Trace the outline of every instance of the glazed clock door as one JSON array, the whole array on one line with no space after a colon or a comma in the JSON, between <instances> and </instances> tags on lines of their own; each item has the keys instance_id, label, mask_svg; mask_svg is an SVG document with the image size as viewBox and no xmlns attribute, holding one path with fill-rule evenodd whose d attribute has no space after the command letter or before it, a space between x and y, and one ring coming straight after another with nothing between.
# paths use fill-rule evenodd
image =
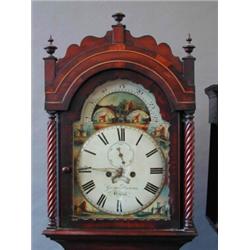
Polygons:
<instances>
[{"instance_id":1,"label":"glazed clock door","mask_svg":"<svg viewBox=\"0 0 250 250\"><path fill-rule=\"evenodd\" d=\"M179 125L179 117L177 113L171 112L171 108L161 89L156 87L152 88L152 81L135 73L119 70L104 73L89 80L77 94L71 106L72 113L61 113L61 128L64 132L61 142L63 147L68 146L69 137L72 142L71 147L72 156L68 155L62 155L62 160L66 160L64 165L72 165L72 180L63 172L61 181L63 191L62 208L61 212L63 224L78 227L91 227L93 221L102 228L112 222L118 227L127 223L131 223L140 228L151 226L145 222L150 222L159 228L168 226L180 227L179 215L180 209L177 197L180 188L177 175L173 174L179 163L177 157L179 153L176 143ZM71 189L63 189L63 186L71 186ZM68 136L65 136L65 131L68 131ZM170 157L173 163L169 164Z\"/></svg>"}]
</instances>

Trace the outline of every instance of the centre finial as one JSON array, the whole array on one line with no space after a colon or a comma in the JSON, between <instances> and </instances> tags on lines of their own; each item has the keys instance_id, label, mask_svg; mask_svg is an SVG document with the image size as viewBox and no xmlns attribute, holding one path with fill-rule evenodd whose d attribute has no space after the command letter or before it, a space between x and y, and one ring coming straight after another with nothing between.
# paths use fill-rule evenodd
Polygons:
<instances>
[{"instance_id":1,"label":"centre finial","mask_svg":"<svg viewBox=\"0 0 250 250\"><path fill-rule=\"evenodd\" d=\"M123 19L125 16L126 15L120 12L117 13L113 14L112 16L117 23L118 24L120 24Z\"/></svg>"}]
</instances>

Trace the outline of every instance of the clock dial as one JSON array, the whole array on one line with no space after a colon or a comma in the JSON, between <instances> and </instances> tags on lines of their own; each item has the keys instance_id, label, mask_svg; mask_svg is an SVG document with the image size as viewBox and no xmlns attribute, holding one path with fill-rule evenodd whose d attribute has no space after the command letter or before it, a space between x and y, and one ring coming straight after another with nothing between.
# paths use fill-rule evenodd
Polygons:
<instances>
[{"instance_id":1,"label":"clock dial","mask_svg":"<svg viewBox=\"0 0 250 250\"><path fill-rule=\"evenodd\" d=\"M128 126L122 126L118 125L102 129L92 135L83 145L78 158L77 167L77 176L80 188L85 198L95 207L99 210L110 214L119 215L132 214L141 210L149 206L158 196L163 186L165 178L165 161L161 150L153 138L144 131L134 127Z\"/></svg>"}]
</instances>

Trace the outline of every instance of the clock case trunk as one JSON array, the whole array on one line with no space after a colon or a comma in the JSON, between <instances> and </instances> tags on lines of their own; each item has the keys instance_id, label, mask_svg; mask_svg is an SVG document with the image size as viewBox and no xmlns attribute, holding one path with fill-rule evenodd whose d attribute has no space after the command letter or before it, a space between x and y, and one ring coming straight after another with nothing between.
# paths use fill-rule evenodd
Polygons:
<instances>
[{"instance_id":1,"label":"clock case trunk","mask_svg":"<svg viewBox=\"0 0 250 250\"><path fill-rule=\"evenodd\" d=\"M191 240L197 235L192 220L193 200L194 134L193 115L195 108L194 81L194 59L190 52L191 42L184 48L189 55L183 58L183 62L178 58L173 56L171 50L167 44L157 45L153 37L147 36L139 38L133 38L121 23L112 26L113 30L108 32L103 38L88 37L83 40L80 46L72 45L68 48L65 57L58 61L53 55L56 48L50 40L50 45L46 49L50 56L45 59L45 108L50 115L50 119L48 123L48 212L49 224L43 234L59 243L66 249L121 249L125 250L142 249L151 249L155 247L159 249L178 249L185 243ZM98 86L108 80L113 79L127 79L140 84L154 93L163 117L171 122L170 133L171 146L170 155L170 201L172 209L172 216L170 221L164 221L96 220L72 221L72 202L73 164L72 159L73 137L72 126L73 122L79 120L81 108L88 95Z\"/></svg>"}]
</instances>

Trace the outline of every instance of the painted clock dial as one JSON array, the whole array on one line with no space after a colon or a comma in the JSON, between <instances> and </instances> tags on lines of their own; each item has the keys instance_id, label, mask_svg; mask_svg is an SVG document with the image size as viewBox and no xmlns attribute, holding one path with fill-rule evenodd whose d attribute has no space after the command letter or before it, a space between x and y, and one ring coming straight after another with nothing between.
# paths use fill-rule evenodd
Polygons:
<instances>
[{"instance_id":1,"label":"painted clock dial","mask_svg":"<svg viewBox=\"0 0 250 250\"><path fill-rule=\"evenodd\" d=\"M99 130L89 138L84 144L81 150L77 166L77 175L79 184L83 194L90 203L95 207L100 210L110 214L131 214L144 209L150 205L158 196L163 186L165 175L165 160L161 151L154 139L144 131L140 129L128 126L113 126Z\"/></svg>"},{"instance_id":2,"label":"painted clock dial","mask_svg":"<svg viewBox=\"0 0 250 250\"><path fill-rule=\"evenodd\" d=\"M155 96L141 84L136 83L126 79L116 79L102 84L93 91L84 102L81 111L80 120L74 123L74 172L75 172L73 197L74 203L74 217L82 219L112 219L117 217L125 219L156 220L160 219L169 220L171 216L169 198L169 165L170 136L169 131L170 123L162 118Z\"/></svg>"}]
</instances>

